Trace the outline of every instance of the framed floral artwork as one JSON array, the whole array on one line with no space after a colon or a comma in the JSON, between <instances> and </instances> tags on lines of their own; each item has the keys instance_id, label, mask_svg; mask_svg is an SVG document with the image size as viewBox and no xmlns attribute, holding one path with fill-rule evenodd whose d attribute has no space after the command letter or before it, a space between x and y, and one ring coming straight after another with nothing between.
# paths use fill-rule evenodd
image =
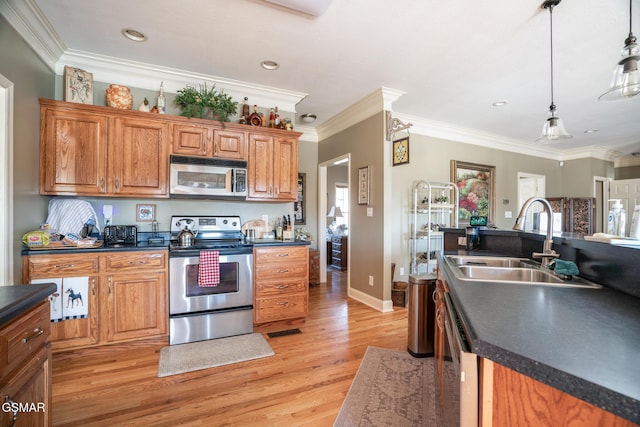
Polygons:
<instances>
[{"instance_id":1,"label":"framed floral artwork","mask_svg":"<svg viewBox=\"0 0 640 427\"><path fill-rule=\"evenodd\" d=\"M156 206L155 204L136 204L137 220L139 222L151 222L155 220L155 216Z\"/></svg>"},{"instance_id":2,"label":"framed floral artwork","mask_svg":"<svg viewBox=\"0 0 640 427\"><path fill-rule=\"evenodd\" d=\"M93 104L93 75L81 69L65 66L64 71L64 100L68 102L75 102L85 104Z\"/></svg>"},{"instance_id":3,"label":"framed floral artwork","mask_svg":"<svg viewBox=\"0 0 640 427\"><path fill-rule=\"evenodd\" d=\"M451 181L457 185L459 192L459 222L468 224L472 216L487 216L487 223L492 223L494 219L495 203L495 178L496 170L495 166L491 166L478 164L455 160L451 160Z\"/></svg>"}]
</instances>

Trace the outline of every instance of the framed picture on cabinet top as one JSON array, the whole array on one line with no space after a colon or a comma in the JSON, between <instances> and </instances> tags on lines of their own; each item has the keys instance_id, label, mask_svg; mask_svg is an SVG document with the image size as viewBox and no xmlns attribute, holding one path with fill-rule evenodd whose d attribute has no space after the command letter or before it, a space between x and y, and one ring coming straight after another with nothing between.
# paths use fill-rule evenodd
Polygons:
<instances>
[{"instance_id":1,"label":"framed picture on cabinet top","mask_svg":"<svg viewBox=\"0 0 640 427\"><path fill-rule=\"evenodd\" d=\"M93 75L81 69L65 66L64 73L64 100L68 102L75 102L85 104L93 104Z\"/></svg>"},{"instance_id":2,"label":"framed picture on cabinet top","mask_svg":"<svg viewBox=\"0 0 640 427\"><path fill-rule=\"evenodd\" d=\"M369 166L365 166L358 169L358 205L369 205Z\"/></svg>"},{"instance_id":3,"label":"framed picture on cabinet top","mask_svg":"<svg viewBox=\"0 0 640 427\"><path fill-rule=\"evenodd\" d=\"M409 163L409 136L393 141L393 154L392 152L393 160L393 166L395 166Z\"/></svg>"}]
</instances>

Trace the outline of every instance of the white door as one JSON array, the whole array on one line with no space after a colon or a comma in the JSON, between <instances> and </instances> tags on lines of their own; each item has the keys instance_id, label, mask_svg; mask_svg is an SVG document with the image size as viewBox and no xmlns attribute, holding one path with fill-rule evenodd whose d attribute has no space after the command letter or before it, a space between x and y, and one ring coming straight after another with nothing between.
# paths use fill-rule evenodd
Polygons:
<instances>
[{"instance_id":1,"label":"white door","mask_svg":"<svg viewBox=\"0 0 640 427\"><path fill-rule=\"evenodd\" d=\"M545 197L545 176L519 172L518 175L518 203L516 215L517 215L525 201L532 197ZM544 211L541 203L535 203L529 210L525 219L525 226L527 230L532 230L534 223L534 214L539 214ZM540 215L540 221L539 228L546 231L546 215ZM558 225L556 229L554 226L554 231L559 231L560 229Z\"/></svg>"},{"instance_id":2,"label":"white door","mask_svg":"<svg viewBox=\"0 0 640 427\"><path fill-rule=\"evenodd\" d=\"M624 180L611 181L609 191L609 200L620 199L627 216L625 230L625 236L628 236L633 212L636 205L640 205L640 179L630 179ZM613 202L609 202L609 209L611 209Z\"/></svg>"}]
</instances>

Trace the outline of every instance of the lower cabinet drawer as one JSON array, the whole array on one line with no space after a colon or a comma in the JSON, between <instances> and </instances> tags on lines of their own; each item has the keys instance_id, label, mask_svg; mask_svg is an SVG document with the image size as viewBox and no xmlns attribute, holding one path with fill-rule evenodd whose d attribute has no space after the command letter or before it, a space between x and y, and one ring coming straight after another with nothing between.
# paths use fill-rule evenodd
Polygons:
<instances>
[{"instance_id":1,"label":"lower cabinet drawer","mask_svg":"<svg viewBox=\"0 0 640 427\"><path fill-rule=\"evenodd\" d=\"M297 263L295 264L282 264L266 266L256 266L254 274L256 282L257 281L268 279L276 279L285 280L293 278L306 278L308 275L308 267L307 263Z\"/></svg>"},{"instance_id":2,"label":"lower cabinet drawer","mask_svg":"<svg viewBox=\"0 0 640 427\"><path fill-rule=\"evenodd\" d=\"M255 322L259 323L304 317L308 314L308 301L307 294L301 294L268 297L264 298L260 298L256 300L255 315Z\"/></svg>"},{"instance_id":3,"label":"lower cabinet drawer","mask_svg":"<svg viewBox=\"0 0 640 427\"><path fill-rule=\"evenodd\" d=\"M287 281L270 281L256 282L255 286L256 286L255 292L259 297L272 296L283 294L288 294L300 292L306 292L308 281L306 277L304 279Z\"/></svg>"},{"instance_id":4,"label":"lower cabinet drawer","mask_svg":"<svg viewBox=\"0 0 640 427\"><path fill-rule=\"evenodd\" d=\"M65 277L74 276L79 276L96 274L99 269L98 255L72 254L66 255L47 255L29 256L27 265L29 278Z\"/></svg>"},{"instance_id":5,"label":"lower cabinet drawer","mask_svg":"<svg viewBox=\"0 0 640 427\"><path fill-rule=\"evenodd\" d=\"M0 331L0 352L1 356L0 371L0 376L4 376L18 366L26 359L30 357L47 344L50 334L50 327L49 302L45 301L36 308L15 320L9 324Z\"/></svg>"},{"instance_id":6,"label":"lower cabinet drawer","mask_svg":"<svg viewBox=\"0 0 640 427\"><path fill-rule=\"evenodd\" d=\"M141 252L130 252L109 254L105 256L105 264L107 271L117 270L117 272L128 271L136 271L144 269L164 269L166 265L166 253Z\"/></svg>"}]
</instances>

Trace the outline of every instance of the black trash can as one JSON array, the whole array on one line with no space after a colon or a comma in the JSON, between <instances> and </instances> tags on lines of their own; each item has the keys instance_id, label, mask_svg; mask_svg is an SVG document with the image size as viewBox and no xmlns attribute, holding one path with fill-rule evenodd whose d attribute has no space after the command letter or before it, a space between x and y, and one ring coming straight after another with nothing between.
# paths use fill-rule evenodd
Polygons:
<instances>
[{"instance_id":1,"label":"black trash can","mask_svg":"<svg viewBox=\"0 0 640 427\"><path fill-rule=\"evenodd\" d=\"M408 300L408 352L414 357L433 357L434 353L435 309L434 296L436 284L436 279L431 275L427 276L413 275L409 275Z\"/></svg>"}]
</instances>

